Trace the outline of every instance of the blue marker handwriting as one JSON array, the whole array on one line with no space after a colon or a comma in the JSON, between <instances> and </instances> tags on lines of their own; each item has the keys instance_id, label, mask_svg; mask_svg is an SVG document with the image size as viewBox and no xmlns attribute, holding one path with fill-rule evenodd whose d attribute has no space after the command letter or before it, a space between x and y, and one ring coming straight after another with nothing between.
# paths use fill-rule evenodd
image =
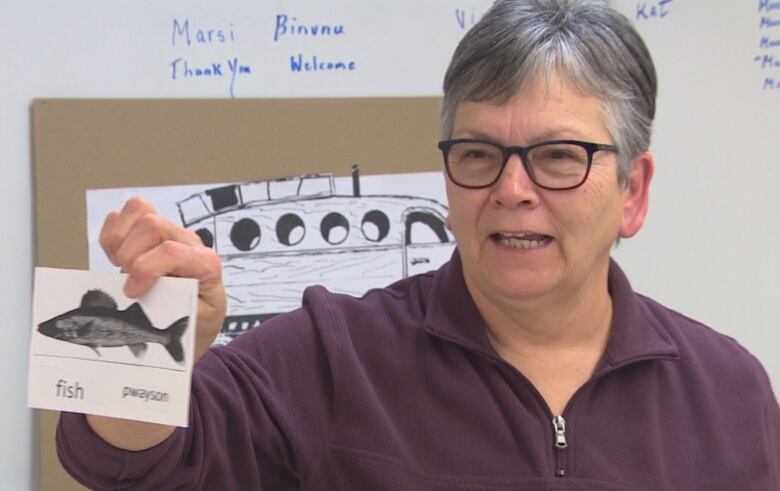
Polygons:
<instances>
[{"instance_id":1,"label":"blue marker handwriting","mask_svg":"<svg viewBox=\"0 0 780 491\"><path fill-rule=\"evenodd\" d=\"M238 57L233 57L232 59L228 59L226 64L219 62L213 62L203 65L194 65L184 58L177 58L170 63L172 80L178 80L192 78L211 78L230 77L229 88L229 93L231 98L235 97L234 91L236 79L238 75L251 75L252 71L251 66L240 64Z\"/></svg>"},{"instance_id":2,"label":"blue marker handwriting","mask_svg":"<svg viewBox=\"0 0 780 491\"><path fill-rule=\"evenodd\" d=\"M766 16L762 16L760 20L759 29L767 29L780 27L780 18L774 18Z\"/></svg>"},{"instance_id":3,"label":"blue marker handwriting","mask_svg":"<svg viewBox=\"0 0 780 491\"><path fill-rule=\"evenodd\" d=\"M780 12L780 1L776 0L758 0L759 30L764 30L758 41L758 46L760 50L767 51L773 51L778 54L759 54L753 57L754 63L763 71L773 71L775 74L780 68L780 53L777 52L780 47L780 37L765 35L766 30L780 28L780 19L767 15L773 12ZM772 76L765 76L762 83L762 87L764 91L778 91L780 88L780 79Z\"/></svg>"},{"instance_id":4,"label":"blue marker handwriting","mask_svg":"<svg viewBox=\"0 0 780 491\"><path fill-rule=\"evenodd\" d=\"M455 8L455 14L456 20L460 29L465 30L470 27L474 25L484 12L479 12L479 15L473 8L469 11L459 8Z\"/></svg>"},{"instance_id":5,"label":"blue marker handwriting","mask_svg":"<svg viewBox=\"0 0 780 491\"><path fill-rule=\"evenodd\" d=\"M763 89L766 90L780 90L780 78L776 79L771 77L768 77L764 79Z\"/></svg>"},{"instance_id":6,"label":"blue marker handwriting","mask_svg":"<svg viewBox=\"0 0 780 491\"><path fill-rule=\"evenodd\" d=\"M761 49L765 49L780 48L780 38L770 38L766 36L762 36L759 43Z\"/></svg>"},{"instance_id":7,"label":"blue marker handwriting","mask_svg":"<svg viewBox=\"0 0 780 491\"><path fill-rule=\"evenodd\" d=\"M346 34L344 25L340 24L326 24L302 23L295 17L283 13L276 15L274 34L274 42L279 42L280 38L292 36L323 37L342 36Z\"/></svg>"},{"instance_id":8,"label":"blue marker handwriting","mask_svg":"<svg viewBox=\"0 0 780 491\"><path fill-rule=\"evenodd\" d=\"M190 47L193 43L202 45L213 44L223 44L235 42L236 38L234 28L231 22L227 28L219 28L195 29L190 27L189 19L185 19L181 22L175 18L173 20L171 42L173 46L184 44Z\"/></svg>"},{"instance_id":9,"label":"blue marker handwriting","mask_svg":"<svg viewBox=\"0 0 780 491\"><path fill-rule=\"evenodd\" d=\"M355 60L322 60L316 55L304 57L303 54L297 54L299 55L290 57L290 68L292 72L332 71L354 71L357 67Z\"/></svg>"},{"instance_id":10,"label":"blue marker handwriting","mask_svg":"<svg viewBox=\"0 0 780 491\"><path fill-rule=\"evenodd\" d=\"M455 18L458 25L461 30L466 30L473 26L484 14L486 10L478 10L473 7L469 9L463 8L455 8ZM494 6L500 0L495 0L492 2Z\"/></svg>"},{"instance_id":11,"label":"blue marker handwriting","mask_svg":"<svg viewBox=\"0 0 780 491\"><path fill-rule=\"evenodd\" d=\"M649 2L645 1L637 3L636 14L636 21L665 18L670 13L670 8L669 4L674 0L656 0Z\"/></svg>"},{"instance_id":12,"label":"blue marker handwriting","mask_svg":"<svg viewBox=\"0 0 780 491\"><path fill-rule=\"evenodd\" d=\"M765 13L769 13L775 11L780 12L780 1L774 0L759 0L758 7L758 12L760 13L764 12Z\"/></svg>"},{"instance_id":13,"label":"blue marker handwriting","mask_svg":"<svg viewBox=\"0 0 780 491\"><path fill-rule=\"evenodd\" d=\"M761 56L755 56L753 61L759 64L761 69L775 69L780 68L780 58L776 58L771 55L765 55Z\"/></svg>"}]
</instances>

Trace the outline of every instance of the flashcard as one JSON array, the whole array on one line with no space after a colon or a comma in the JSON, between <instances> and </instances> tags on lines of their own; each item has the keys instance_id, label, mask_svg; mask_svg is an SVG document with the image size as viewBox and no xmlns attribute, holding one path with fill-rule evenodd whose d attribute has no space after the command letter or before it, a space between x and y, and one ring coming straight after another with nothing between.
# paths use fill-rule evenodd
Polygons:
<instances>
[{"instance_id":1,"label":"flashcard","mask_svg":"<svg viewBox=\"0 0 780 491\"><path fill-rule=\"evenodd\" d=\"M35 277L28 389L28 407L85 413L180 426L188 426L189 404L198 295L196 279L160 278L149 292L141 297L132 299L124 295L123 288L127 274L47 268L36 268Z\"/></svg>"}]
</instances>

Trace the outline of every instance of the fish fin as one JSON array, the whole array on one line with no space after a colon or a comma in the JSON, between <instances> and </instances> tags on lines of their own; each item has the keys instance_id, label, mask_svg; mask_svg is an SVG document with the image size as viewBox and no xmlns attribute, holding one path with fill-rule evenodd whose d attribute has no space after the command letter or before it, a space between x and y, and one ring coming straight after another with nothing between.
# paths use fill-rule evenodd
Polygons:
<instances>
[{"instance_id":1,"label":"fish fin","mask_svg":"<svg viewBox=\"0 0 780 491\"><path fill-rule=\"evenodd\" d=\"M94 351L97 356L102 356L100 352L98 350L96 346L97 345L88 344L84 345L90 347Z\"/></svg>"},{"instance_id":2,"label":"fish fin","mask_svg":"<svg viewBox=\"0 0 780 491\"><path fill-rule=\"evenodd\" d=\"M145 353L147 349L147 344L145 343L139 343L135 344L131 344L127 346L135 356L137 358L138 358L142 357Z\"/></svg>"},{"instance_id":3,"label":"fish fin","mask_svg":"<svg viewBox=\"0 0 780 491\"><path fill-rule=\"evenodd\" d=\"M169 341L165 346L165 347L176 362L184 362L184 351L181 343L181 339L188 326L189 317L187 316L176 321L168 328L164 332L168 333Z\"/></svg>"},{"instance_id":4,"label":"fish fin","mask_svg":"<svg viewBox=\"0 0 780 491\"><path fill-rule=\"evenodd\" d=\"M81 302L81 308L92 307L99 307L108 308L116 310L117 309L117 305L114 299L106 293L101 290L88 290L83 296Z\"/></svg>"},{"instance_id":5,"label":"fish fin","mask_svg":"<svg viewBox=\"0 0 780 491\"><path fill-rule=\"evenodd\" d=\"M129 306L124 312L129 316L131 321L137 326L143 328L153 328L151 323L145 312L140 304L136 302Z\"/></svg>"}]
</instances>

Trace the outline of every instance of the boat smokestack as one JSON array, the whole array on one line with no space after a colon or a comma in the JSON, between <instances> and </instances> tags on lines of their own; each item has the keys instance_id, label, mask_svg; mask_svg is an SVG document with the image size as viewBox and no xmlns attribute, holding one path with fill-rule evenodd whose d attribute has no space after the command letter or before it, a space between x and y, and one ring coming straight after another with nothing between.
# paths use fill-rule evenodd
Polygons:
<instances>
[{"instance_id":1,"label":"boat smokestack","mask_svg":"<svg viewBox=\"0 0 780 491\"><path fill-rule=\"evenodd\" d=\"M353 195L356 197L360 197L360 184L359 165L352 165L352 173Z\"/></svg>"}]
</instances>

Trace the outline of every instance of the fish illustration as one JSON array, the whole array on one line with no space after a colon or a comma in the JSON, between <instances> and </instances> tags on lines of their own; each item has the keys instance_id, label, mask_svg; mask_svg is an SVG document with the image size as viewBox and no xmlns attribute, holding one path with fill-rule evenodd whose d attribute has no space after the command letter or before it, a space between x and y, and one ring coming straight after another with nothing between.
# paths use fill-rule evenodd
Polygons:
<instances>
[{"instance_id":1,"label":"fish illustration","mask_svg":"<svg viewBox=\"0 0 780 491\"><path fill-rule=\"evenodd\" d=\"M39 324L38 330L41 334L59 340L90 347L99 355L97 348L127 346L137 358L145 353L148 343L157 343L163 345L175 361L183 363L184 355L181 339L188 326L189 317L184 317L174 322L166 329L158 329L152 325L140 304L134 303L125 310L118 310L115 300L102 290L89 290L83 296L79 307L59 315Z\"/></svg>"}]
</instances>

